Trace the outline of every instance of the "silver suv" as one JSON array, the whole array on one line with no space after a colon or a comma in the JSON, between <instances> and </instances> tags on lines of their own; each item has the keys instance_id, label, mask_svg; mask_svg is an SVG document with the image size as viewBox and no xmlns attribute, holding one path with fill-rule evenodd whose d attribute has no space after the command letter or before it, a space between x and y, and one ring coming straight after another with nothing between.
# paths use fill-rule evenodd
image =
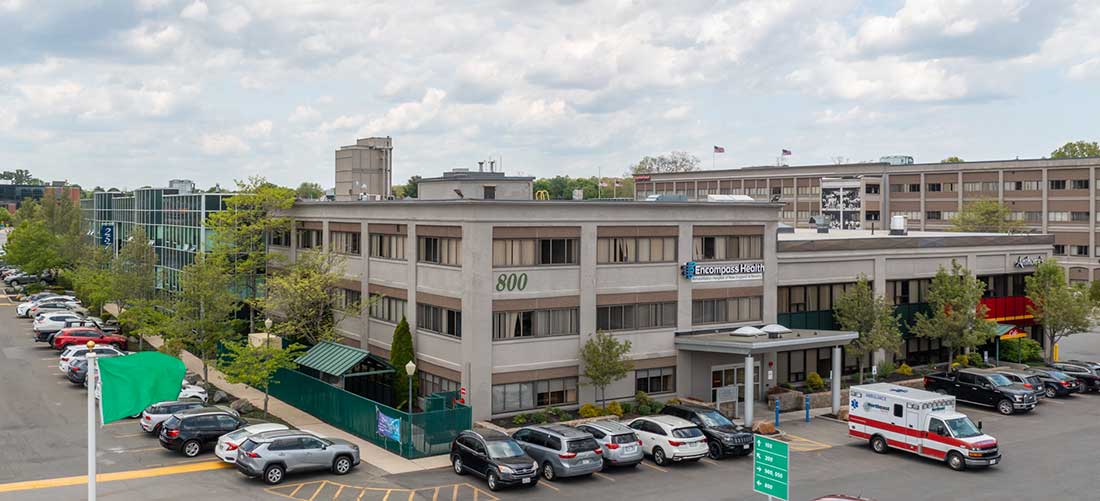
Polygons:
<instances>
[{"instance_id":1,"label":"silver suv","mask_svg":"<svg viewBox=\"0 0 1100 501\"><path fill-rule=\"evenodd\" d=\"M577 426L577 429L591 434L596 441L601 446L604 466L636 466L644 459L644 454L641 448L641 443L633 430L616 421L597 421Z\"/></svg>"},{"instance_id":2,"label":"silver suv","mask_svg":"<svg viewBox=\"0 0 1100 501\"><path fill-rule=\"evenodd\" d=\"M251 436L240 445L235 464L238 470L246 476L253 477L261 476L266 483L272 485L280 483L284 478L286 473L328 469L339 476L345 474L360 463L360 452L358 446L347 441L339 439L323 438L301 430L283 430L264 432Z\"/></svg>"},{"instance_id":3,"label":"silver suv","mask_svg":"<svg viewBox=\"0 0 1100 501\"><path fill-rule=\"evenodd\" d=\"M525 426L514 433L512 438L517 441L527 454L539 464L544 479L553 480L558 477L571 477L591 474L600 471L603 465L602 456L602 449L590 433L562 425Z\"/></svg>"}]
</instances>

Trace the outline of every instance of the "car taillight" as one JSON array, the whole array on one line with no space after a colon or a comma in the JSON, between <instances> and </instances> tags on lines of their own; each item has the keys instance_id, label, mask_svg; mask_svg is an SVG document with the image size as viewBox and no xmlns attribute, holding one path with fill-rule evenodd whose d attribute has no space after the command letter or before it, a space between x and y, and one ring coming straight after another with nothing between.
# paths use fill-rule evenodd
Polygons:
<instances>
[{"instance_id":1,"label":"car taillight","mask_svg":"<svg viewBox=\"0 0 1100 501\"><path fill-rule=\"evenodd\" d=\"M80 372L80 367L76 366L70 368L74 372Z\"/></svg>"},{"instance_id":2,"label":"car taillight","mask_svg":"<svg viewBox=\"0 0 1100 501\"><path fill-rule=\"evenodd\" d=\"M253 458L258 458L260 457L258 453L252 452L247 452L245 453L248 457Z\"/></svg>"},{"instance_id":3,"label":"car taillight","mask_svg":"<svg viewBox=\"0 0 1100 501\"><path fill-rule=\"evenodd\" d=\"M572 452L565 452L567 453L563 453L559 454L559 458L566 459L570 459L574 458L578 455L577 454Z\"/></svg>"},{"instance_id":4,"label":"car taillight","mask_svg":"<svg viewBox=\"0 0 1100 501\"><path fill-rule=\"evenodd\" d=\"M178 437L180 432L178 429L169 429L171 430L166 430L166 436L173 438Z\"/></svg>"},{"instance_id":5,"label":"car taillight","mask_svg":"<svg viewBox=\"0 0 1100 501\"><path fill-rule=\"evenodd\" d=\"M670 440L669 442L668 442L670 446L674 447L678 447L684 445L684 442Z\"/></svg>"},{"instance_id":6,"label":"car taillight","mask_svg":"<svg viewBox=\"0 0 1100 501\"><path fill-rule=\"evenodd\" d=\"M1072 386L1072 383L1068 381L1063 381L1062 384L1064 387L1068 387Z\"/></svg>"},{"instance_id":7,"label":"car taillight","mask_svg":"<svg viewBox=\"0 0 1100 501\"><path fill-rule=\"evenodd\" d=\"M63 361L69 361L69 357L63 357L62 356L61 361L65 362Z\"/></svg>"},{"instance_id":8,"label":"car taillight","mask_svg":"<svg viewBox=\"0 0 1100 501\"><path fill-rule=\"evenodd\" d=\"M229 443L228 442L226 450L229 451L235 450L239 447L238 446L237 444Z\"/></svg>"},{"instance_id":9,"label":"car taillight","mask_svg":"<svg viewBox=\"0 0 1100 501\"><path fill-rule=\"evenodd\" d=\"M608 449L613 450L619 449L620 445L615 443L610 443L608 444L607 445Z\"/></svg>"},{"instance_id":10,"label":"car taillight","mask_svg":"<svg viewBox=\"0 0 1100 501\"><path fill-rule=\"evenodd\" d=\"M1025 383L1022 385L1026 388L1033 388L1033 386L1029 383Z\"/></svg>"},{"instance_id":11,"label":"car taillight","mask_svg":"<svg viewBox=\"0 0 1100 501\"><path fill-rule=\"evenodd\" d=\"M151 417L150 415L146 415L145 414L144 419L147 420L151 421Z\"/></svg>"},{"instance_id":12,"label":"car taillight","mask_svg":"<svg viewBox=\"0 0 1100 501\"><path fill-rule=\"evenodd\" d=\"M598 448L594 450L594 453L598 454L602 454L602 449Z\"/></svg>"},{"instance_id":13,"label":"car taillight","mask_svg":"<svg viewBox=\"0 0 1100 501\"><path fill-rule=\"evenodd\" d=\"M642 439L641 441L640 439L637 441L638 445L643 445Z\"/></svg>"}]
</instances>

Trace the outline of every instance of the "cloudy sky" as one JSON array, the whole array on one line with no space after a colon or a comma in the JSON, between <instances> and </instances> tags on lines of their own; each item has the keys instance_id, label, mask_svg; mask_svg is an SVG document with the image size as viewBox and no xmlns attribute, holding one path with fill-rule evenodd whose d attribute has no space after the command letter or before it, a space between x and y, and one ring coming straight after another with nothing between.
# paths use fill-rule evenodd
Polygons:
<instances>
[{"instance_id":1,"label":"cloudy sky","mask_svg":"<svg viewBox=\"0 0 1100 501\"><path fill-rule=\"evenodd\" d=\"M902 153L930 162L955 154L969 160L1041 157L1068 139L1100 140L1100 6L1093 0L919 0L897 1L802 0L720 1L497 1L135 0L0 0L0 169L28 168L41 179L65 179L88 187L162 185L171 177L189 177L204 187L258 174L285 185L309 180L332 186L334 149L371 134L394 137L394 180L475 165L476 160L501 157L508 172L541 176L622 173L636 158L676 150L692 151L710 165L712 145L727 147L718 168L772 163L781 148L794 150L793 163L827 163L838 157L855 161Z\"/></svg>"}]
</instances>

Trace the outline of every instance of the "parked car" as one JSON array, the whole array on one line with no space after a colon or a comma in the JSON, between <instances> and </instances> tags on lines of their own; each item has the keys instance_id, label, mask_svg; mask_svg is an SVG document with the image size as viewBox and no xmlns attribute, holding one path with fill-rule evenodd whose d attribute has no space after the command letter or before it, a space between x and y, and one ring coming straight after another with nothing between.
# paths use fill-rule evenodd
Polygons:
<instances>
[{"instance_id":1,"label":"parked car","mask_svg":"<svg viewBox=\"0 0 1100 501\"><path fill-rule=\"evenodd\" d=\"M48 340L49 335L59 331L65 327L67 322L83 318L76 313L69 311L59 311L55 312L47 313L36 316L32 328L37 342L44 342Z\"/></svg>"},{"instance_id":2,"label":"parked car","mask_svg":"<svg viewBox=\"0 0 1100 501\"><path fill-rule=\"evenodd\" d=\"M59 295L54 293L45 293L45 295L33 295L25 301L16 306L16 312L18 317L29 317L31 309L40 304L48 302L61 302L70 301L80 303L74 296Z\"/></svg>"},{"instance_id":3,"label":"parked car","mask_svg":"<svg viewBox=\"0 0 1100 501\"><path fill-rule=\"evenodd\" d=\"M90 316L85 319L91 322L105 333L112 334L120 332L121 329L118 321L113 319L109 320L105 320L99 317L94 317Z\"/></svg>"},{"instance_id":4,"label":"parked car","mask_svg":"<svg viewBox=\"0 0 1100 501\"><path fill-rule=\"evenodd\" d=\"M1095 361L1075 360L1063 360L1059 362L1085 366L1095 371L1100 371L1100 362Z\"/></svg>"},{"instance_id":5,"label":"parked car","mask_svg":"<svg viewBox=\"0 0 1100 501\"><path fill-rule=\"evenodd\" d=\"M571 477L589 475L602 469L602 448L589 433L565 425L539 425L523 427L511 436L524 450L532 458L539 463L542 475L547 480L553 480L558 477Z\"/></svg>"},{"instance_id":6,"label":"parked car","mask_svg":"<svg viewBox=\"0 0 1100 501\"><path fill-rule=\"evenodd\" d=\"M486 479L489 489L495 491L507 486L521 485L532 487L538 484L539 464L526 453L520 444L506 434L494 430L474 429L461 432L451 443L451 461L454 472L459 475L473 473Z\"/></svg>"},{"instance_id":7,"label":"parked car","mask_svg":"<svg viewBox=\"0 0 1100 501\"><path fill-rule=\"evenodd\" d=\"M88 313L79 302L74 301L64 300L53 301L55 300L46 300L31 307L28 312L28 317L37 318L40 314L44 313L60 311L69 311L78 314L82 316Z\"/></svg>"},{"instance_id":8,"label":"parked car","mask_svg":"<svg viewBox=\"0 0 1100 501\"><path fill-rule=\"evenodd\" d=\"M87 358L83 357L71 361L66 375L69 380L74 384L86 386L87 376ZM115 351L98 355L102 358L107 358L126 355L124 353ZM100 395L97 390L96 397Z\"/></svg>"},{"instance_id":9,"label":"parked car","mask_svg":"<svg viewBox=\"0 0 1100 501\"><path fill-rule=\"evenodd\" d=\"M289 428L285 425L277 423L259 423L242 428L226 434L219 438L215 447L215 455L224 462L235 463L240 445L251 436L268 431L273 431L288 430Z\"/></svg>"},{"instance_id":10,"label":"parked car","mask_svg":"<svg viewBox=\"0 0 1100 501\"><path fill-rule=\"evenodd\" d=\"M1037 376L1042 380L1043 384L1044 392L1048 398L1061 397L1067 396L1081 391L1081 385L1076 379L1064 373L1053 369L1043 368L1029 368L1026 372Z\"/></svg>"},{"instance_id":11,"label":"parked car","mask_svg":"<svg viewBox=\"0 0 1100 501\"><path fill-rule=\"evenodd\" d=\"M180 452L187 457L194 457L204 450L215 444L220 436L247 425L247 422L234 411L226 407L215 406L195 408L177 412L163 422L159 436L159 441L162 446L167 449Z\"/></svg>"},{"instance_id":12,"label":"parked car","mask_svg":"<svg viewBox=\"0 0 1100 501\"><path fill-rule=\"evenodd\" d=\"M160 402L150 405L142 412L139 424L143 431L159 435L161 425L174 414L185 410L204 407L205 403L195 400L182 400Z\"/></svg>"},{"instance_id":13,"label":"parked car","mask_svg":"<svg viewBox=\"0 0 1100 501\"><path fill-rule=\"evenodd\" d=\"M177 398L180 400L189 399L193 399L206 402L208 398L206 389L202 386L197 385L193 385L184 381L181 385L181 390Z\"/></svg>"},{"instance_id":14,"label":"parked car","mask_svg":"<svg viewBox=\"0 0 1100 501\"><path fill-rule=\"evenodd\" d=\"M85 344L89 341L93 341L98 345L109 346L118 349L125 350L127 346L127 339L122 336L105 334L97 328L89 327L68 327L60 330L54 338L52 344L54 348L60 350L71 344Z\"/></svg>"},{"instance_id":15,"label":"parked car","mask_svg":"<svg viewBox=\"0 0 1100 501\"><path fill-rule=\"evenodd\" d=\"M953 395L959 401L996 408L1001 414L1009 415L1019 411L1026 412L1032 410L1038 402L1030 388L1014 383L1000 374L970 369L962 369L957 371L933 373L925 376L923 380L925 389L942 394Z\"/></svg>"},{"instance_id":16,"label":"parked car","mask_svg":"<svg viewBox=\"0 0 1100 501\"><path fill-rule=\"evenodd\" d=\"M1004 376L1014 383L1023 385L1026 388L1031 389L1033 393L1040 401L1046 397L1043 383L1039 376L1033 374L1029 374L1023 371L1004 369L999 369L994 371Z\"/></svg>"},{"instance_id":17,"label":"parked car","mask_svg":"<svg viewBox=\"0 0 1100 501\"><path fill-rule=\"evenodd\" d=\"M644 458L640 442L633 430L616 421L603 420L584 424L575 427L580 430L591 434L603 450L602 457L605 468L609 466L637 466Z\"/></svg>"},{"instance_id":18,"label":"parked car","mask_svg":"<svg viewBox=\"0 0 1100 501\"><path fill-rule=\"evenodd\" d=\"M688 404L672 404L663 407L661 413L682 418L691 422L702 430L707 439L708 455L713 459L719 459L728 455L745 456L751 453L754 439L751 431L743 427L736 425L714 408Z\"/></svg>"},{"instance_id":19,"label":"parked car","mask_svg":"<svg viewBox=\"0 0 1100 501\"><path fill-rule=\"evenodd\" d=\"M674 416L664 415L637 417L625 424L635 431L642 443L643 452L652 457L656 464L663 466L671 462L690 461L697 461L708 454L706 439L702 431L689 421Z\"/></svg>"},{"instance_id":20,"label":"parked car","mask_svg":"<svg viewBox=\"0 0 1100 501\"><path fill-rule=\"evenodd\" d=\"M360 452L357 445L341 439L321 438L300 430L284 430L263 432L248 438L241 444L236 462L237 470L250 477L262 476L265 483L272 485L280 483L288 473L316 470L329 470L338 475L344 475L360 463Z\"/></svg>"},{"instance_id":21,"label":"parked car","mask_svg":"<svg viewBox=\"0 0 1100 501\"><path fill-rule=\"evenodd\" d=\"M87 346L74 344L66 347L59 356L58 367L62 374L67 374L70 362L74 360L86 358L88 350ZM97 347L93 351L99 356L122 356L128 354L109 346Z\"/></svg>"},{"instance_id":22,"label":"parked car","mask_svg":"<svg viewBox=\"0 0 1100 501\"><path fill-rule=\"evenodd\" d=\"M42 280L42 279L39 275L22 273L16 273L3 279L5 283L12 286L22 285L36 283Z\"/></svg>"},{"instance_id":23,"label":"parked car","mask_svg":"<svg viewBox=\"0 0 1100 501\"><path fill-rule=\"evenodd\" d=\"M1084 364L1080 364L1068 362L1059 362L1048 363L1048 367L1064 373L1078 380L1081 385L1081 393L1092 391L1100 391L1100 378L1095 370Z\"/></svg>"}]
</instances>

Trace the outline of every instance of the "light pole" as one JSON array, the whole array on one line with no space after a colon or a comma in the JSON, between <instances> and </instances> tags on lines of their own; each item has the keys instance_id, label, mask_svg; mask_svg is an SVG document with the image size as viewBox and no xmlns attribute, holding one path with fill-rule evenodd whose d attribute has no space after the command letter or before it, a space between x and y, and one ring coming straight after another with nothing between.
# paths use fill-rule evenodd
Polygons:
<instances>
[{"instance_id":1,"label":"light pole","mask_svg":"<svg viewBox=\"0 0 1100 501\"><path fill-rule=\"evenodd\" d=\"M96 501L96 451L95 418L97 381L96 366L96 353L94 352L95 342L90 340L86 344L88 350L86 355L87 363L87 369L86 380L88 384L87 411L87 427L88 456L87 467L88 471L87 496L88 501Z\"/></svg>"},{"instance_id":2,"label":"light pole","mask_svg":"<svg viewBox=\"0 0 1100 501\"><path fill-rule=\"evenodd\" d=\"M271 330L273 325L273 321L269 318L266 318L264 321L265 332L267 335L267 344L270 345L271 334Z\"/></svg>"},{"instance_id":3,"label":"light pole","mask_svg":"<svg viewBox=\"0 0 1100 501\"><path fill-rule=\"evenodd\" d=\"M412 389L412 378L416 370L416 364L411 360L405 365L405 369L408 376L408 411L411 417L413 412Z\"/></svg>"}]
</instances>

